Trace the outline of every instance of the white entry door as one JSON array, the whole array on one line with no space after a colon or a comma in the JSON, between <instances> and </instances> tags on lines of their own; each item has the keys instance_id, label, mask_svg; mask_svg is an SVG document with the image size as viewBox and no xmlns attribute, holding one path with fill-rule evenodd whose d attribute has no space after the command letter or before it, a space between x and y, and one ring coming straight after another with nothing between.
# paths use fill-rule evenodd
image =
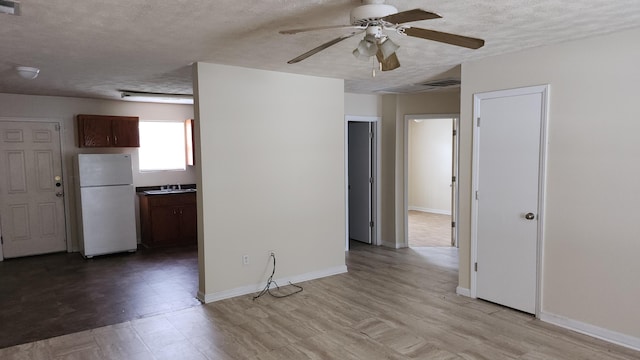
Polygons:
<instances>
[{"instance_id":1,"label":"white entry door","mask_svg":"<svg viewBox=\"0 0 640 360\"><path fill-rule=\"evenodd\" d=\"M475 167L476 171L475 178L476 255L474 267L476 272L476 297L484 299L532 314L536 312L537 294L538 254L541 178L541 165L544 158L541 145L544 133L546 97L546 86L479 94L475 95Z\"/></svg>"},{"instance_id":2,"label":"white entry door","mask_svg":"<svg viewBox=\"0 0 640 360\"><path fill-rule=\"evenodd\" d=\"M372 186L371 181L373 177L372 170L372 152L371 135L372 127L370 122L348 122L348 186L349 192L348 196L349 208L349 238L355 240L371 244L372 240Z\"/></svg>"},{"instance_id":3,"label":"white entry door","mask_svg":"<svg viewBox=\"0 0 640 360\"><path fill-rule=\"evenodd\" d=\"M0 229L3 241L2 248L3 257L8 258L62 251L66 250L61 154L59 127L58 123L0 121Z\"/></svg>"}]
</instances>

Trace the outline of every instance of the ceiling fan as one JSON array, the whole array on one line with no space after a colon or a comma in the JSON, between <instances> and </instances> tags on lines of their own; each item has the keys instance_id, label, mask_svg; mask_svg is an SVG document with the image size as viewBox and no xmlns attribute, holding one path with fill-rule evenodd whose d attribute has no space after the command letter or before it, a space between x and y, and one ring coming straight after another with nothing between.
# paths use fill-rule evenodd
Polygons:
<instances>
[{"instance_id":1,"label":"ceiling fan","mask_svg":"<svg viewBox=\"0 0 640 360\"><path fill-rule=\"evenodd\" d=\"M392 5L384 4L384 0L362 0L363 4L351 10L350 17L351 25L338 25L293 29L280 31L281 34L295 34L303 32L321 30L341 28L348 28L353 29L350 33L340 36L288 61L288 64L293 64L301 61L344 40L365 32L364 37L359 43L353 54L356 58L366 60L375 55L381 71L391 71L401 66L395 51L400 47L387 36L384 31L393 31L399 34L424 39L430 40L473 49L478 49L484 45L485 40L415 27L405 24L410 22L442 18L438 14L420 9L416 9L400 12Z\"/></svg>"}]
</instances>

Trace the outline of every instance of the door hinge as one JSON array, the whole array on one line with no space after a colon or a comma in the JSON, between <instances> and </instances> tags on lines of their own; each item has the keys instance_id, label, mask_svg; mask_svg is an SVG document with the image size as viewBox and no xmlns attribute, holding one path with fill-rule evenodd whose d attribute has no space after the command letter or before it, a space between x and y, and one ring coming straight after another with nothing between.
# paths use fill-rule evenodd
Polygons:
<instances>
[{"instance_id":1,"label":"door hinge","mask_svg":"<svg viewBox=\"0 0 640 360\"><path fill-rule=\"evenodd\" d=\"M480 127L480 123L481 119L479 116L477 119L477 127Z\"/></svg>"},{"instance_id":2,"label":"door hinge","mask_svg":"<svg viewBox=\"0 0 640 360\"><path fill-rule=\"evenodd\" d=\"M3 238L4 237L0 236L0 244L3 244Z\"/></svg>"},{"instance_id":3,"label":"door hinge","mask_svg":"<svg viewBox=\"0 0 640 360\"><path fill-rule=\"evenodd\" d=\"M372 184L373 184L373 180L374 181L372 177L369 178L369 183Z\"/></svg>"},{"instance_id":4,"label":"door hinge","mask_svg":"<svg viewBox=\"0 0 640 360\"><path fill-rule=\"evenodd\" d=\"M374 223L375 222L371 221L370 220L369 225L372 229L374 227Z\"/></svg>"},{"instance_id":5,"label":"door hinge","mask_svg":"<svg viewBox=\"0 0 640 360\"><path fill-rule=\"evenodd\" d=\"M474 265L474 269L477 273L478 269L478 264L476 261Z\"/></svg>"},{"instance_id":6,"label":"door hinge","mask_svg":"<svg viewBox=\"0 0 640 360\"><path fill-rule=\"evenodd\" d=\"M56 131L60 131L60 124L56 123L54 126L54 127Z\"/></svg>"},{"instance_id":7,"label":"door hinge","mask_svg":"<svg viewBox=\"0 0 640 360\"><path fill-rule=\"evenodd\" d=\"M456 180L456 176L452 176L452 182L455 182Z\"/></svg>"},{"instance_id":8,"label":"door hinge","mask_svg":"<svg viewBox=\"0 0 640 360\"><path fill-rule=\"evenodd\" d=\"M453 136L456 136L457 134L457 130L454 129L453 132Z\"/></svg>"},{"instance_id":9,"label":"door hinge","mask_svg":"<svg viewBox=\"0 0 640 360\"><path fill-rule=\"evenodd\" d=\"M451 223L451 227L454 228L455 228L456 224L456 222L452 221Z\"/></svg>"},{"instance_id":10,"label":"door hinge","mask_svg":"<svg viewBox=\"0 0 640 360\"><path fill-rule=\"evenodd\" d=\"M479 193L477 190L475 193L475 199L478 200L479 200Z\"/></svg>"},{"instance_id":11,"label":"door hinge","mask_svg":"<svg viewBox=\"0 0 640 360\"><path fill-rule=\"evenodd\" d=\"M370 139L373 139L374 135L373 132L369 132L369 135Z\"/></svg>"}]
</instances>

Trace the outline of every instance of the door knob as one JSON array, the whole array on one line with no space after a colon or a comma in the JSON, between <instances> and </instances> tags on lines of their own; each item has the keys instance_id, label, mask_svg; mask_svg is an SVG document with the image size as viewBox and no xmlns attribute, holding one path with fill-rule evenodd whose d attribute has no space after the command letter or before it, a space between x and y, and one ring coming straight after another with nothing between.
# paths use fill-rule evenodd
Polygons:
<instances>
[{"instance_id":1,"label":"door knob","mask_svg":"<svg viewBox=\"0 0 640 360\"><path fill-rule=\"evenodd\" d=\"M534 214L530 212L526 214L525 215L525 219L529 220L533 220L535 218L535 214Z\"/></svg>"}]
</instances>

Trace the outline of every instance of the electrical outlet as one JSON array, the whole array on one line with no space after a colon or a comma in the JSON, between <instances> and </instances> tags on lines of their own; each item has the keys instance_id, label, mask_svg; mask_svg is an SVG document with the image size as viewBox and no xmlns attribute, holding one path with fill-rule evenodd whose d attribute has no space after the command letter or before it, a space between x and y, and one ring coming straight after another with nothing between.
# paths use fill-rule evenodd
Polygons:
<instances>
[{"instance_id":1,"label":"electrical outlet","mask_svg":"<svg viewBox=\"0 0 640 360\"><path fill-rule=\"evenodd\" d=\"M242 261L243 265L248 265L249 263L249 256L247 255L243 255L242 257Z\"/></svg>"}]
</instances>

